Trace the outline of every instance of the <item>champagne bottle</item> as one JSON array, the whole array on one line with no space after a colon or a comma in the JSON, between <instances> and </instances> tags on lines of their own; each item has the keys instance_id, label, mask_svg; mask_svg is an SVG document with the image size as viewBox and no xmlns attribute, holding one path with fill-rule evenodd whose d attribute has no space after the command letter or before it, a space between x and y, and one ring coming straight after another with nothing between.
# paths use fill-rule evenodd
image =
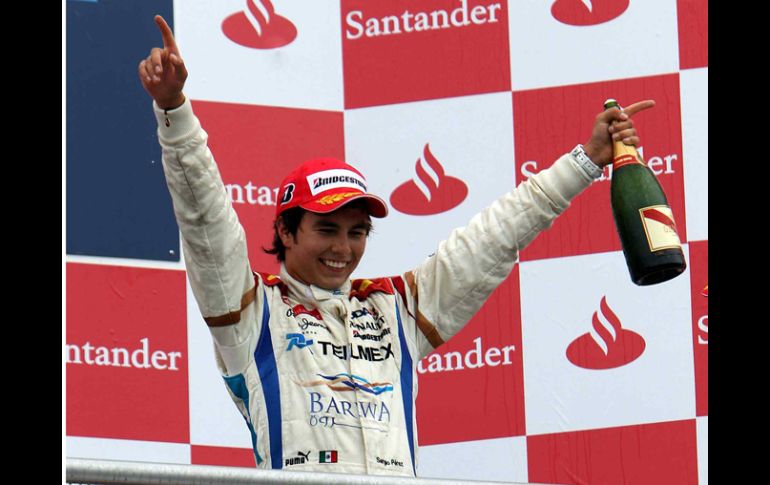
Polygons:
<instances>
[{"instance_id":1,"label":"champagne bottle","mask_svg":"<svg viewBox=\"0 0 770 485\"><path fill-rule=\"evenodd\" d=\"M611 183L611 202L614 218L632 281L639 286L651 285L667 281L681 274L687 267L674 219L663 189L634 146L627 145L619 140L613 142L613 167ZM622 109L615 99L608 99L604 105L605 109L616 107Z\"/></svg>"}]
</instances>

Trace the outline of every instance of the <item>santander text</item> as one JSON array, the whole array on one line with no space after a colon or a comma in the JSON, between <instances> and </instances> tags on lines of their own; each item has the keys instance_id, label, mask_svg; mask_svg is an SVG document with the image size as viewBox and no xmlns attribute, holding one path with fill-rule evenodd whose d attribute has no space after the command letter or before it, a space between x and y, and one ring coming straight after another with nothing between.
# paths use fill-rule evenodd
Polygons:
<instances>
[{"instance_id":1,"label":"santander text","mask_svg":"<svg viewBox=\"0 0 770 485\"><path fill-rule=\"evenodd\" d=\"M671 154L663 156L653 156L645 161L647 165L656 176L675 174L676 172L673 162L678 161L678 154ZM521 165L520 171L525 180L536 174L540 171L538 167L538 162L533 160L528 160ZM599 182L611 180L612 176L612 164L606 166L604 172L597 180ZM644 148L639 146L638 151L644 160Z\"/></svg>"},{"instance_id":2,"label":"santander text","mask_svg":"<svg viewBox=\"0 0 770 485\"><path fill-rule=\"evenodd\" d=\"M234 184L227 184L225 187L233 204L244 204L264 206L275 206L277 202L279 187L254 186L250 180L245 186Z\"/></svg>"},{"instance_id":3,"label":"santander text","mask_svg":"<svg viewBox=\"0 0 770 485\"><path fill-rule=\"evenodd\" d=\"M103 366L142 368L146 369L153 368L159 370L170 370L175 371L179 370L177 359L181 359L182 352L166 352L162 350L155 350L150 354L150 343L148 338L142 338L141 347L133 350L120 347L109 348L102 346L95 347L88 342L81 346L66 344L67 358L67 364L81 364Z\"/></svg>"},{"instance_id":4,"label":"santander text","mask_svg":"<svg viewBox=\"0 0 770 485\"><path fill-rule=\"evenodd\" d=\"M459 352L448 352L444 354L434 353L419 362L417 368L419 374L427 373L444 372L464 369L465 367L473 369L482 367L486 365L492 367L500 365L512 365L512 360L511 355L515 350L515 345L506 346L502 348L494 347L490 347L483 352L482 337L477 337L474 341L475 347L462 354Z\"/></svg>"},{"instance_id":5,"label":"santander text","mask_svg":"<svg viewBox=\"0 0 770 485\"><path fill-rule=\"evenodd\" d=\"M495 23L499 21L498 14L502 8L500 2L488 5L477 5L469 9L468 0L460 0L460 6L451 11L440 9L429 12L419 12L413 13L407 10L398 15L391 15L380 18L373 17L365 18L362 11L356 10L349 12L346 17L346 38L350 40L356 40L365 36L370 38L388 35L463 27L471 25L480 25L488 23Z\"/></svg>"},{"instance_id":6,"label":"santander text","mask_svg":"<svg viewBox=\"0 0 770 485\"><path fill-rule=\"evenodd\" d=\"M708 315L705 315L698 320L698 328L702 332L698 334L698 345L708 345Z\"/></svg>"}]
</instances>

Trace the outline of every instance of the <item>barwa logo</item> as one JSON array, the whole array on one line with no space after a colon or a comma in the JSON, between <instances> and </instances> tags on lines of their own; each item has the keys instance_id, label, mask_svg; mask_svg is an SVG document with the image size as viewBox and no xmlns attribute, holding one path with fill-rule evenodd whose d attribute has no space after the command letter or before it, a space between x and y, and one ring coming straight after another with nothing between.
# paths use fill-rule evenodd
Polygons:
<instances>
[{"instance_id":1,"label":"barwa logo","mask_svg":"<svg viewBox=\"0 0 770 485\"><path fill-rule=\"evenodd\" d=\"M601 319L598 312L594 312L592 330L573 341L567 349L566 356L571 363L584 369L600 370L616 368L630 363L640 357L646 346L643 337L629 330L623 329L620 320L607 303L605 295L600 302Z\"/></svg>"},{"instance_id":2,"label":"barwa logo","mask_svg":"<svg viewBox=\"0 0 770 485\"><path fill-rule=\"evenodd\" d=\"M612 20L618 17L626 11L629 6L630 0L556 0L551 7L551 12L554 18L560 22L568 25L579 26L587 26L601 24Z\"/></svg>"},{"instance_id":3,"label":"barwa logo","mask_svg":"<svg viewBox=\"0 0 770 485\"><path fill-rule=\"evenodd\" d=\"M397 210L403 213L413 215L432 215L447 211L457 206L464 201L468 193L467 185L460 179L446 175L443 166L430 150L429 144L425 144L422 159L417 160L415 166L416 177L402 184L394 190L390 197L390 203Z\"/></svg>"},{"instance_id":4,"label":"barwa logo","mask_svg":"<svg viewBox=\"0 0 770 485\"><path fill-rule=\"evenodd\" d=\"M320 380L297 383L301 386L307 388L321 386L325 386L332 390L341 392L352 391L360 391L375 395L379 395L385 392L393 391L393 385L389 382L371 382L363 377L347 373L342 373L329 376L320 374L315 374L323 380Z\"/></svg>"},{"instance_id":5,"label":"barwa logo","mask_svg":"<svg viewBox=\"0 0 770 485\"><path fill-rule=\"evenodd\" d=\"M246 8L230 16L222 22L222 29L225 35L232 41L242 46L257 49L271 49L285 46L293 41L297 35L297 29L288 19L277 14L271 0L246 0Z\"/></svg>"}]
</instances>

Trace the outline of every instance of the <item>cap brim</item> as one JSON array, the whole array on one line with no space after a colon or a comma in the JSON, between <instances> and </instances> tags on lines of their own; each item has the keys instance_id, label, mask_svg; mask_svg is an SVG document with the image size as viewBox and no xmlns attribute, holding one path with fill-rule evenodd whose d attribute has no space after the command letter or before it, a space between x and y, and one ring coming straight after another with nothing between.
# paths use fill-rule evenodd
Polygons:
<instances>
[{"instance_id":1,"label":"cap brim","mask_svg":"<svg viewBox=\"0 0 770 485\"><path fill-rule=\"evenodd\" d=\"M389 211L388 207L384 200L374 195L361 193L363 194L351 196L339 201L329 204L322 204L315 201L299 205L304 209L314 213L325 214L330 213L339 209L356 200L364 199L367 204L368 213L373 217L380 218L386 217Z\"/></svg>"}]
</instances>

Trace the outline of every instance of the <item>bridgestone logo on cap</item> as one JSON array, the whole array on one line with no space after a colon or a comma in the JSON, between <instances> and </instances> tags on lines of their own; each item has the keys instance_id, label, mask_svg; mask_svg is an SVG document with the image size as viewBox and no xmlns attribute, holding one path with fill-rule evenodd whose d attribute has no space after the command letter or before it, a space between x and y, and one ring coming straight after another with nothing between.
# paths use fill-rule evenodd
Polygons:
<instances>
[{"instance_id":1,"label":"bridgestone logo on cap","mask_svg":"<svg viewBox=\"0 0 770 485\"><path fill-rule=\"evenodd\" d=\"M353 188L365 192L367 191L365 180L353 172L348 170L340 169L335 169L316 173L306 178L312 195L316 195L327 190L339 188Z\"/></svg>"},{"instance_id":2,"label":"bridgestone logo on cap","mask_svg":"<svg viewBox=\"0 0 770 485\"><path fill-rule=\"evenodd\" d=\"M283 197L280 202L281 206L286 204L292 200L295 188L295 184L294 183L290 183L285 186Z\"/></svg>"}]
</instances>

